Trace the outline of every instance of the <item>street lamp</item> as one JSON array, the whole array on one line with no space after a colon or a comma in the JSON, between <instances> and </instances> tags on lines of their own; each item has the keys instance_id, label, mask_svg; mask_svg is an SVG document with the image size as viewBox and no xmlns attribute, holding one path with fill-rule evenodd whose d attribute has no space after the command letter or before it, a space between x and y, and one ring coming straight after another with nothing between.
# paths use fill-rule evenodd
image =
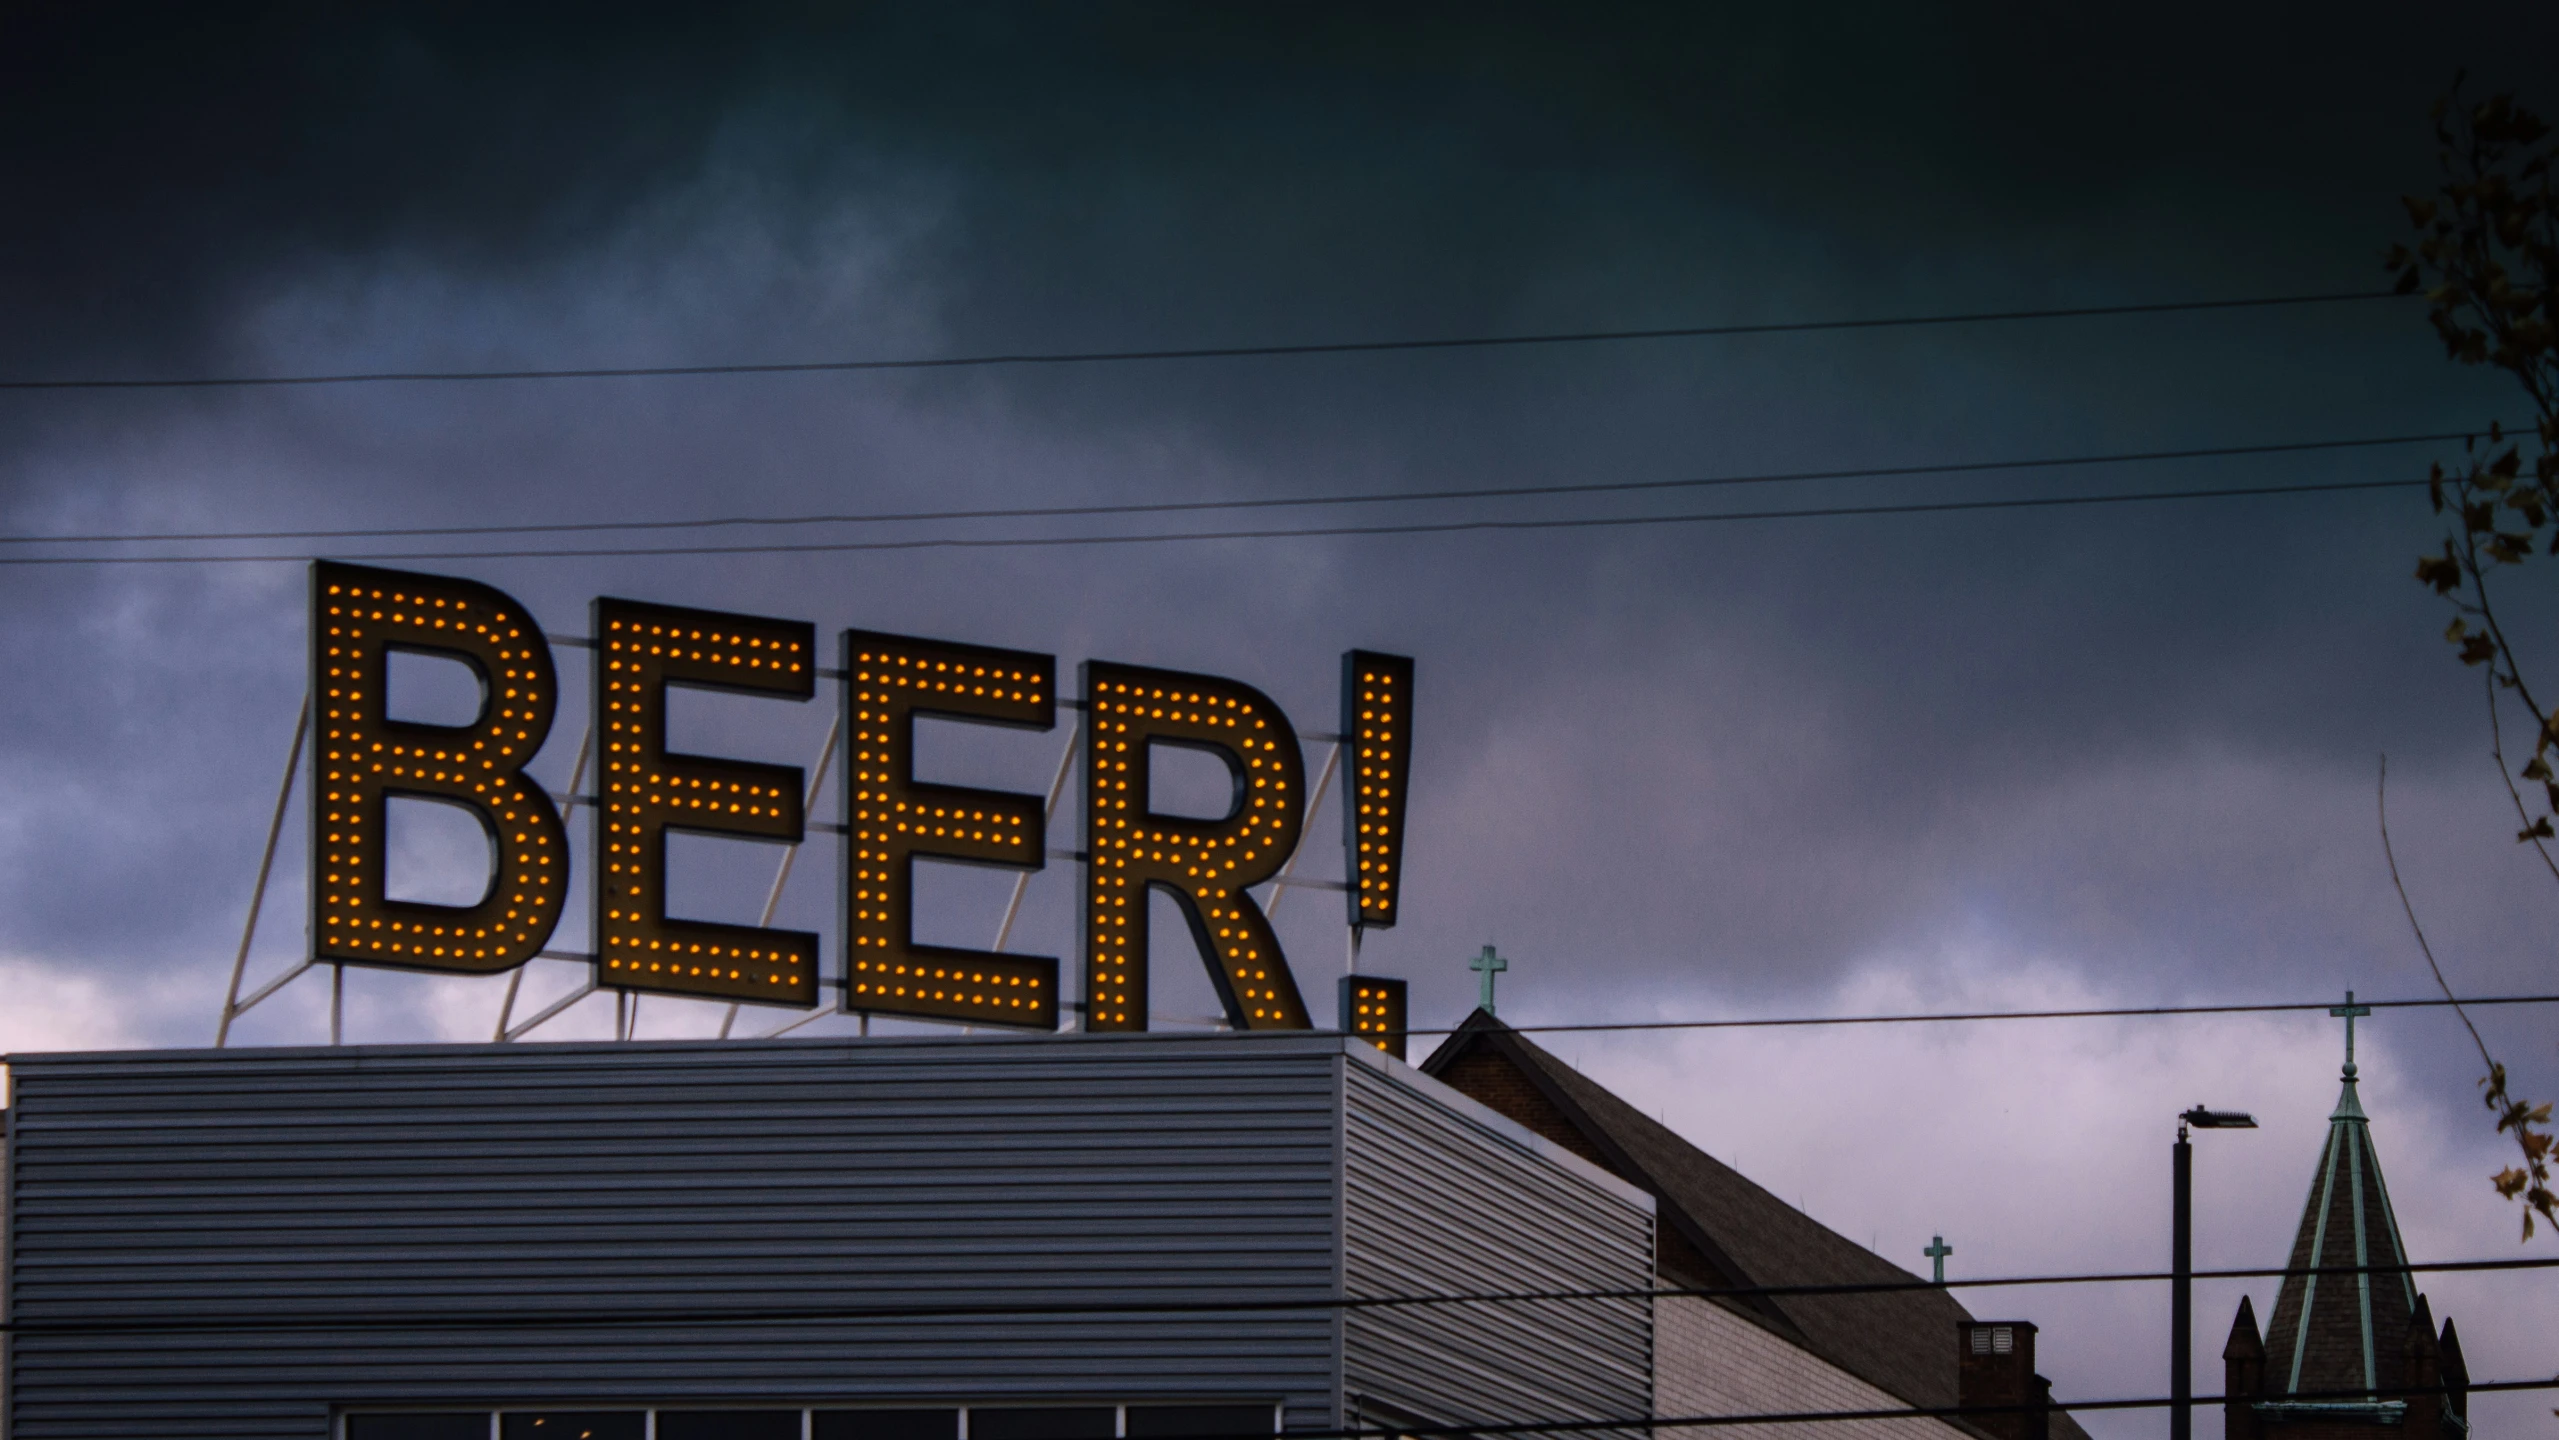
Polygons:
<instances>
[{"instance_id":1,"label":"street lamp","mask_svg":"<svg viewBox=\"0 0 2559 1440\"><path fill-rule=\"evenodd\" d=\"M2213 1110L2199 1104L2181 1115L2173 1152L2172 1319L2170 1440L2191 1440L2191 1277L2191 1148L2187 1132L2192 1129L2257 1129L2253 1116L2243 1112Z\"/></svg>"}]
</instances>

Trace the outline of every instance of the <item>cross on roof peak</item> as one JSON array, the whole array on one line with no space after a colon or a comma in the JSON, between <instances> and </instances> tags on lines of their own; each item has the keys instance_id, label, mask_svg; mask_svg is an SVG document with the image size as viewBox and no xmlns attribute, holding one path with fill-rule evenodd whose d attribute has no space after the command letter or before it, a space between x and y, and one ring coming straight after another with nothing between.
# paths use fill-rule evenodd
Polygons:
<instances>
[{"instance_id":1,"label":"cross on roof peak","mask_svg":"<svg viewBox=\"0 0 2559 1440\"><path fill-rule=\"evenodd\" d=\"M1944 1240L1943 1235L1934 1235L1930 1245L1924 1248L1923 1253L1933 1261L1934 1283L1942 1285L1945 1281L1945 1259L1955 1251Z\"/></svg>"},{"instance_id":2,"label":"cross on roof peak","mask_svg":"<svg viewBox=\"0 0 2559 1440\"><path fill-rule=\"evenodd\" d=\"M1469 968L1479 973L1479 1008L1489 1015L1495 1014L1496 976L1509 968L1509 960L1498 955L1493 945L1486 944L1480 954L1469 962Z\"/></svg>"},{"instance_id":3,"label":"cross on roof peak","mask_svg":"<svg viewBox=\"0 0 2559 1440\"><path fill-rule=\"evenodd\" d=\"M2372 1006L2356 1004L2353 991L2348 989L2344 1005L2329 1008L2327 1014L2345 1020L2345 1060L2343 1074L2348 1080L2354 1078L2357 1072L2354 1056L2354 1023L2357 1017L2368 1017L2373 1013Z\"/></svg>"}]
</instances>

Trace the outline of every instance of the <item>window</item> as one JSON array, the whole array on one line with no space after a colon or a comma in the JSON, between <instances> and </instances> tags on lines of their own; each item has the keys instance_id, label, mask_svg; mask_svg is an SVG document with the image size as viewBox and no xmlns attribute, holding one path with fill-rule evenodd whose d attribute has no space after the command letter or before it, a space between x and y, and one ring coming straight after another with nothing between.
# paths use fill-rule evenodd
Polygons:
<instances>
[{"instance_id":1,"label":"window","mask_svg":"<svg viewBox=\"0 0 2559 1440\"><path fill-rule=\"evenodd\" d=\"M1203 1440L1207 1437L1267 1437L1273 1434L1277 1408L1270 1405L1133 1405L1127 1408L1125 1433L1129 1440Z\"/></svg>"},{"instance_id":2,"label":"window","mask_svg":"<svg viewBox=\"0 0 2559 1440\"><path fill-rule=\"evenodd\" d=\"M347 1440L488 1440L490 1428L487 1412L406 1413L349 1415L346 1428Z\"/></svg>"},{"instance_id":3,"label":"window","mask_svg":"<svg viewBox=\"0 0 2559 1440\"><path fill-rule=\"evenodd\" d=\"M659 1410L656 1415L655 1440L802 1440L804 1416L800 1410L766 1410L720 1411Z\"/></svg>"},{"instance_id":4,"label":"window","mask_svg":"<svg viewBox=\"0 0 2559 1440\"><path fill-rule=\"evenodd\" d=\"M647 1412L634 1411L547 1411L507 1412L501 1416L500 1440L646 1440Z\"/></svg>"},{"instance_id":5,"label":"window","mask_svg":"<svg viewBox=\"0 0 2559 1440\"><path fill-rule=\"evenodd\" d=\"M700 1405L617 1409L481 1409L348 1412L342 1417L341 1440L498 1440L804 1440L977 1440L1268 1440L1278 1431L1278 1406L1266 1401L908 1407L800 1406L718 1409Z\"/></svg>"},{"instance_id":6,"label":"window","mask_svg":"<svg viewBox=\"0 0 2559 1440\"><path fill-rule=\"evenodd\" d=\"M972 1409L969 1418L969 1440L1114 1440L1118 1419L1115 1407L1092 1406L1088 1407L1057 1407Z\"/></svg>"},{"instance_id":7,"label":"window","mask_svg":"<svg viewBox=\"0 0 2559 1440\"><path fill-rule=\"evenodd\" d=\"M957 1440L959 1412L955 1409L870 1409L862 1410L818 1410L812 1415L811 1440Z\"/></svg>"}]
</instances>

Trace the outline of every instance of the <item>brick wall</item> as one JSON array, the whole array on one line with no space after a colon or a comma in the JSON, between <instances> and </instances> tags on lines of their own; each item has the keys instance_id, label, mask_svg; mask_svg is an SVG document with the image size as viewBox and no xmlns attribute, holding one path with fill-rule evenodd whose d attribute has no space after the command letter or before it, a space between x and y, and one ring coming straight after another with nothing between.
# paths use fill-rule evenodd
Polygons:
<instances>
[{"instance_id":1,"label":"brick wall","mask_svg":"<svg viewBox=\"0 0 2559 1440\"><path fill-rule=\"evenodd\" d=\"M1603 1169L1615 1170L1590 1141L1547 1097L1543 1091L1485 1043L1479 1043L1438 1075L1439 1080Z\"/></svg>"}]
</instances>

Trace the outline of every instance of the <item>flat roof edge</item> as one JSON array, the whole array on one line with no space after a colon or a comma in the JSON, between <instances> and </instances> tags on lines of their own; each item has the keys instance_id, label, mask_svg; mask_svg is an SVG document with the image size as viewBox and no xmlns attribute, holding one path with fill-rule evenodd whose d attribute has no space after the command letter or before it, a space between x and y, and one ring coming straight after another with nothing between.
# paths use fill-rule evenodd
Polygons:
<instances>
[{"instance_id":1,"label":"flat roof edge","mask_svg":"<svg viewBox=\"0 0 2559 1440\"><path fill-rule=\"evenodd\" d=\"M28 1051L0 1054L0 1066L24 1069L111 1064L436 1057L470 1054L658 1053L662 1054L755 1053L981 1047L1254 1044L1334 1054L1352 1041L1346 1033L1326 1030L1242 1032L1221 1031L1043 1032L758 1038L677 1038L642 1040L463 1041L330 1045L134 1048L76 1051ZM1363 1040L1359 1049L1374 1050Z\"/></svg>"}]
</instances>

